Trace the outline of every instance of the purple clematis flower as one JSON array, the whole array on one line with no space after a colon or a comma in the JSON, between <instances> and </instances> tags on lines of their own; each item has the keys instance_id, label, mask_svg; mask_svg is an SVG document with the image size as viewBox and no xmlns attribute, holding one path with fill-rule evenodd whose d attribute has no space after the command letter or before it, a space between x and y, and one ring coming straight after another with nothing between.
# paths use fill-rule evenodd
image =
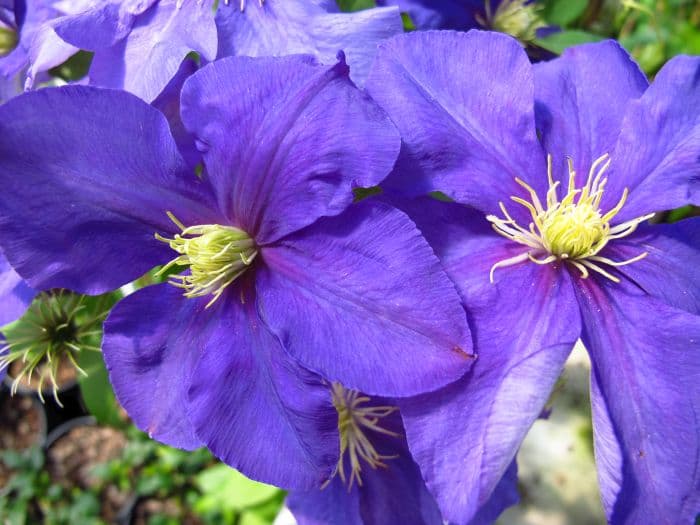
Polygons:
<instances>
[{"instance_id":1,"label":"purple clematis flower","mask_svg":"<svg viewBox=\"0 0 700 525\"><path fill-rule=\"evenodd\" d=\"M185 82L182 94L182 120L203 151L204 170L200 178L186 168L163 114L127 92L76 86L25 93L0 107L0 178L6 186L0 197L0 242L17 271L35 288L59 287L92 294L114 289L156 266L171 274L170 281L137 291L115 306L105 324L103 351L117 397L138 426L165 443L188 449L205 444L220 458L253 478L287 487L312 488L328 478L338 457L337 426L326 424L335 412L321 376L373 394L410 395L434 389L460 377L471 365L471 337L457 291L413 223L398 210L378 202L353 203L353 187L378 185L391 169L401 144L398 134L383 110L351 83L345 62L323 67L306 55L274 59L226 58L204 67Z\"/></svg>"},{"instance_id":2,"label":"purple clematis flower","mask_svg":"<svg viewBox=\"0 0 700 525\"><path fill-rule=\"evenodd\" d=\"M402 20L396 7L374 8L351 13L341 13L334 0L267 0L260 2L250 0L245 3L245 9L238 9L233 5L219 8L215 19L219 33L218 57L242 55L247 56L281 56L296 53L312 54L324 63L333 63L338 50L343 50L347 57L353 81L359 84L364 82L374 57L378 43L403 32Z\"/></svg>"},{"instance_id":3,"label":"purple clematis flower","mask_svg":"<svg viewBox=\"0 0 700 525\"><path fill-rule=\"evenodd\" d=\"M340 458L334 477L319 488L310 491L290 493L287 504L300 525L376 525L390 522L408 525L442 525L444 521L433 497L428 490L417 465L410 455L398 409L391 400L366 396L335 383L331 387L333 403L336 409L340 440ZM492 523L504 508L517 502L517 474L514 462L491 499L470 523L474 525Z\"/></svg>"},{"instance_id":4,"label":"purple clematis flower","mask_svg":"<svg viewBox=\"0 0 700 525\"><path fill-rule=\"evenodd\" d=\"M539 13L540 7L534 0L377 0L377 6L398 6L402 12L408 13L416 28L421 30L436 29L450 29L464 31L475 28L491 29L509 34L526 43L534 41L538 31L546 26Z\"/></svg>"},{"instance_id":5,"label":"purple clematis flower","mask_svg":"<svg viewBox=\"0 0 700 525\"><path fill-rule=\"evenodd\" d=\"M176 74L186 56L191 52L198 53L203 61L213 61L216 55L217 39L211 1L193 0L103 0L96 2L90 2L80 10L75 9L73 14L57 20L53 25L54 32L66 42L80 49L93 51L94 55L89 74L90 84L100 86L124 89L150 102L157 98Z\"/></svg>"},{"instance_id":6,"label":"purple clematis flower","mask_svg":"<svg viewBox=\"0 0 700 525\"><path fill-rule=\"evenodd\" d=\"M268 0L264 2L221 2L215 15L212 0L103 0L72 5L70 14L43 26L41 34L46 35L47 45L37 45L38 51L32 54L31 74L40 69L35 64L45 62L44 56L53 53L53 41L48 38L57 35L66 43L95 53L89 75L91 85L124 89L150 102L160 95L189 53L196 52L204 63L228 56L284 56L294 54L312 54L325 63L334 63L338 50L345 50L354 80L359 83L365 78L379 41L402 32L401 19L397 8L372 9L356 13L340 13L334 0Z\"/></svg>"},{"instance_id":7,"label":"purple clematis flower","mask_svg":"<svg viewBox=\"0 0 700 525\"><path fill-rule=\"evenodd\" d=\"M512 460L528 428L539 415L575 341L581 338L592 360L591 387L595 448L603 503L610 523L691 523L700 508L700 389L700 242L698 218L668 225L646 225L653 212L700 201L700 112L700 57L675 57L659 73L651 86L627 53L612 41L570 49L558 60L531 66L519 44L502 34L473 32L467 33L413 33L382 44L367 89L388 112L401 131L404 146L387 191L415 197L438 189L456 202L447 203L427 198L403 201L462 293L475 333L476 364L464 378L438 392L399 402L410 448L447 519L466 522L489 495ZM454 468L462 464L481 465L472 471Z\"/></svg>"},{"instance_id":8,"label":"purple clematis flower","mask_svg":"<svg viewBox=\"0 0 700 525\"><path fill-rule=\"evenodd\" d=\"M25 311L36 294L36 291L29 287L13 269L3 255L0 253L0 327L18 319Z\"/></svg>"},{"instance_id":9,"label":"purple clematis flower","mask_svg":"<svg viewBox=\"0 0 700 525\"><path fill-rule=\"evenodd\" d=\"M41 25L61 14L51 6L56 2L45 0L20 0L12 2L4 0L0 5L0 103L10 99L23 91L25 79L30 65L30 56L33 49L32 45ZM47 51L37 65L42 72L61 63L78 50L62 42L58 38L47 33L45 37L47 44Z\"/></svg>"},{"instance_id":10,"label":"purple clematis flower","mask_svg":"<svg viewBox=\"0 0 700 525\"><path fill-rule=\"evenodd\" d=\"M65 2L54 0L16 0L11 8L8 7L2 20L16 33L17 44L8 55L0 58L0 81L11 82L15 90L18 85L25 87L25 75L27 79L26 85L31 86L36 80L43 80L42 73L62 63L79 50L61 40L53 30L53 22L65 14ZM83 2L73 2L73 9Z\"/></svg>"}]
</instances>

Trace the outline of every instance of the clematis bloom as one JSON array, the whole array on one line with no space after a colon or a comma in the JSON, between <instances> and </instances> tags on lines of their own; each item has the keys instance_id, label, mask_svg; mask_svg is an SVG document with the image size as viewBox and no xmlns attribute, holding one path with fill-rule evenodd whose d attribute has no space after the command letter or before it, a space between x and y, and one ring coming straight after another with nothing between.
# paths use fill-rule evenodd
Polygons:
<instances>
[{"instance_id":1,"label":"clematis bloom","mask_svg":"<svg viewBox=\"0 0 700 525\"><path fill-rule=\"evenodd\" d=\"M397 5L403 12L408 13L416 27L421 30L436 29L448 29L464 31L475 28L489 29L510 34L524 43L532 42L536 36L537 30L546 26L539 12L540 6L534 0L378 0L376 5L387 6Z\"/></svg>"},{"instance_id":2,"label":"clematis bloom","mask_svg":"<svg viewBox=\"0 0 700 525\"><path fill-rule=\"evenodd\" d=\"M410 455L401 418L395 403L391 400L367 396L334 383L331 388L333 403L336 410L340 441L340 458L333 478L319 488L305 492L299 491L290 493L287 504L300 525L375 525L389 522L410 525L442 525L444 521L433 497L428 490L418 467ZM471 524L492 523L504 508L518 501L516 468L514 462L488 502Z\"/></svg>"},{"instance_id":3,"label":"clematis bloom","mask_svg":"<svg viewBox=\"0 0 700 525\"><path fill-rule=\"evenodd\" d=\"M699 510L700 434L698 426L700 359L700 241L698 218L659 226L646 222L657 211L700 202L700 119L699 58L677 56L660 71L651 87L630 56L613 41L567 49L562 58L532 66L518 43L504 35L475 32L465 33L414 33L383 44L367 85L370 93L388 112L402 133L403 145L397 167L385 186L419 225L460 290L472 322L478 361L464 378L434 394L399 402L410 448L448 520L467 522L507 469L530 425L538 417L573 345L580 337L592 361L591 387L595 448L603 505L611 523L691 523ZM453 203L418 196L441 190ZM476 472L454 469L456 464L480 464Z\"/></svg>"},{"instance_id":4,"label":"clematis bloom","mask_svg":"<svg viewBox=\"0 0 700 525\"><path fill-rule=\"evenodd\" d=\"M105 323L103 353L117 397L138 426L165 443L188 449L206 444L220 458L253 478L286 487L313 488L329 477L337 459L338 427L326 424L335 412L324 381L338 381L374 395L412 395L439 387L460 377L471 365L471 337L458 294L425 240L404 213L381 203L353 203L353 187L378 185L391 169L401 144L398 134L385 113L350 82L345 61L323 67L306 55L275 59L228 58L206 66L184 82L181 117L202 150L204 169L199 177L182 160L163 114L126 92L76 86L26 93L0 107L0 178L7 186L0 198L0 244L18 272L36 289L61 287L92 295L119 287L158 265L171 281L141 289L116 305Z\"/></svg>"},{"instance_id":5,"label":"clematis bloom","mask_svg":"<svg viewBox=\"0 0 700 525\"><path fill-rule=\"evenodd\" d=\"M359 83L365 78L379 41L402 32L401 19L397 8L377 8L355 13L341 13L333 0L268 0L264 2L220 2L215 11L213 0L103 0L74 3L54 2L66 15L42 25L31 54L30 83L42 64L61 46L92 51L94 56L89 73L89 82L93 85L124 89L150 102L157 98L175 75L188 53L197 53L203 63L230 56L283 56L302 53L314 55L324 63L333 63L338 51L345 50L354 80Z\"/></svg>"}]
</instances>

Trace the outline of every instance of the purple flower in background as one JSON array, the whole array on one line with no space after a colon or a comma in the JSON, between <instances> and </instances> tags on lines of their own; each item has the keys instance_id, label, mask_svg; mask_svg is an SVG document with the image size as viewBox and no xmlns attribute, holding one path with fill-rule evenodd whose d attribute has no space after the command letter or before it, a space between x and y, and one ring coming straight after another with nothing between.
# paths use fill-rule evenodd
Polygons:
<instances>
[{"instance_id":1,"label":"purple flower in background","mask_svg":"<svg viewBox=\"0 0 700 525\"><path fill-rule=\"evenodd\" d=\"M23 315L31 303L37 292L29 287L22 279L12 268L2 253L0 253L0 327L17 320ZM7 366L0 366L0 381L2 381L7 372ZM0 352L0 362L3 355L6 355L8 348L3 348Z\"/></svg>"},{"instance_id":2,"label":"purple flower in background","mask_svg":"<svg viewBox=\"0 0 700 525\"><path fill-rule=\"evenodd\" d=\"M75 86L27 93L0 107L0 178L6 186L0 197L0 242L17 271L36 288L66 288L95 295L125 284L158 265L171 274L170 282L147 287L119 302L106 321L103 352L118 399L139 427L165 443L188 449L206 444L215 454L250 477L286 487L314 488L329 476L337 459L338 427L327 424L335 414L324 380L339 381L372 394L411 395L437 388L460 377L471 366L471 338L458 294L425 240L404 213L377 201L353 204L353 187L378 185L391 169L401 144L398 134L385 113L350 82L345 62L322 67L307 55L274 59L227 58L206 66L186 80L182 93L182 121L203 150L204 170L200 178L185 166L162 113L126 92Z\"/></svg>"},{"instance_id":3,"label":"purple flower in background","mask_svg":"<svg viewBox=\"0 0 700 525\"><path fill-rule=\"evenodd\" d=\"M245 2L245 9L238 9L233 5L220 7L216 16L219 40L217 57L241 55L248 56L282 56L296 53L311 54L324 63L332 63L338 51L342 49L346 53L352 79L357 83L363 83L371 65L379 42L403 32L402 21L398 9L393 7L368 9L352 13L341 13L334 0L266 0L262 3L251 1Z\"/></svg>"},{"instance_id":4,"label":"purple flower in background","mask_svg":"<svg viewBox=\"0 0 700 525\"><path fill-rule=\"evenodd\" d=\"M335 383L331 388L333 404L337 412L328 423L338 426L340 441L340 457L334 476L322 486L308 491L290 493L287 503L300 525L357 525L383 523L390 517L392 522L410 525L442 525L443 521L436 503L428 491L417 466L411 457L406 444L398 409L387 400L369 397Z\"/></svg>"},{"instance_id":5,"label":"purple flower in background","mask_svg":"<svg viewBox=\"0 0 700 525\"><path fill-rule=\"evenodd\" d=\"M16 0L18 1L0 3L0 102L7 100L24 90L25 76L29 74L33 78L39 74L63 62L79 50L62 41L50 29L39 31L47 22L62 15L53 5L59 3L54 0ZM40 57L35 59L30 69L31 59L42 45L44 50Z\"/></svg>"},{"instance_id":6,"label":"purple flower in background","mask_svg":"<svg viewBox=\"0 0 700 525\"><path fill-rule=\"evenodd\" d=\"M73 8L73 14L56 20L51 29L66 42L78 48L95 52L89 72L90 83L94 85L124 89L150 102L157 98L177 72L188 53L197 52L204 61L213 61L216 55L217 39L211 2L199 0L104 0L96 2L90 2L81 9Z\"/></svg>"},{"instance_id":7,"label":"purple flower in background","mask_svg":"<svg viewBox=\"0 0 700 525\"><path fill-rule=\"evenodd\" d=\"M474 31L469 33L415 33L383 43L368 82L368 91L386 109L402 133L402 152L386 190L412 197L439 189L456 202L447 203L428 198L401 201L431 244L461 292L473 325L478 361L463 379L435 393L399 402L409 446L446 518L466 522L487 498L511 462L529 426L537 418L576 340L581 338L590 355L595 452L604 507L611 523L691 523L700 508L700 429L698 425L700 361L700 262L698 218L668 225L647 225L654 212L700 201L700 114L692 109L700 106L700 58L676 57L660 71L651 87L631 58L614 41L568 49L562 58L532 67L517 42L502 35ZM481 465L473 470L454 469L454 465Z\"/></svg>"},{"instance_id":8,"label":"purple flower in background","mask_svg":"<svg viewBox=\"0 0 700 525\"><path fill-rule=\"evenodd\" d=\"M540 6L534 0L377 0L377 5L386 6L398 6L402 12L408 13L417 29L423 30L432 29L450 29L464 31L475 28L491 29L512 35L525 43L532 42L536 36L537 30L546 27L539 13Z\"/></svg>"},{"instance_id":9,"label":"purple flower in background","mask_svg":"<svg viewBox=\"0 0 700 525\"><path fill-rule=\"evenodd\" d=\"M79 49L95 52L88 78L91 85L124 89L150 102L157 98L176 73L187 55L195 51L203 63L227 56L284 56L294 54L312 54L325 63L334 63L338 50L345 50L354 81L364 81L379 41L402 32L401 19L397 8L370 9L357 13L340 13L334 0L268 0L263 3L247 2L220 3L215 16L211 0L104 0L74 3L53 2L65 15L42 26L32 46L29 84L37 73L57 64L53 58L57 40L64 49L68 43L72 51L63 60Z\"/></svg>"},{"instance_id":10,"label":"purple flower in background","mask_svg":"<svg viewBox=\"0 0 700 525\"><path fill-rule=\"evenodd\" d=\"M36 291L29 287L21 278L10 266L4 256L0 253L0 327L18 319L25 311L36 294Z\"/></svg>"},{"instance_id":11,"label":"purple flower in background","mask_svg":"<svg viewBox=\"0 0 700 525\"><path fill-rule=\"evenodd\" d=\"M390 400L366 396L335 383L331 387L340 439L340 458L334 477L319 488L310 491L290 493L287 503L300 525L369 525L390 522L408 525L442 525L444 521L433 497L428 490L418 467L411 457L405 438L403 425L396 406ZM518 498L516 483L518 479L514 462L491 499L471 523L475 525L483 523L492 523L504 508L517 502Z\"/></svg>"}]
</instances>

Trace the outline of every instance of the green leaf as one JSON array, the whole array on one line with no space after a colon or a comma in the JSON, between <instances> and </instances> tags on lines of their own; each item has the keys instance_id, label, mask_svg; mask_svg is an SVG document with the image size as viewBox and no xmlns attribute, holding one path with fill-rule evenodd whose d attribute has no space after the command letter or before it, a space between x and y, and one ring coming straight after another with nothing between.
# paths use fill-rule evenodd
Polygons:
<instances>
[{"instance_id":1,"label":"green leaf","mask_svg":"<svg viewBox=\"0 0 700 525\"><path fill-rule=\"evenodd\" d=\"M87 373L87 377L82 376L78 379L84 403L88 411L102 424L116 426L123 426L123 421L120 414L120 409L110 384L101 352L83 351L78 354L79 366Z\"/></svg>"},{"instance_id":2,"label":"green leaf","mask_svg":"<svg viewBox=\"0 0 700 525\"><path fill-rule=\"evenodd\" d=\"M281 493L276 487L253 481L226 465L219 464L202 471L195 479L195 483L204 495L195 505L195 511L200 514L205 514L217 510L226 510L241 511L263 503Z\"/></svg>"},{"instance_id":3,"label":"green leaf","mask_svg":"<svg viewBox=\"0 0 700 525\"><path fill-rule=\"evenodd\" d=\"M546 21L551 25L555 25L564 27L567 26L579 18L585 10L588 4L588 0L550 0L544 4L543 14Z\"/></svg>"},{"instance_id":4,"label":"green leaf","mask_svg":"<svg viewBox=\"0 0 700 525\"><path fill-rule=\"evenodd\" d=\"M566 48L577 45L589 42L597 42L603 40L604 37L580 30L566 30L560 32L554 33L544 38L535 39L534 43L538 46L557 54L561 54Z\"/></svg>"},{"instance_id":5,"label":"green leaf","mask_svg":"<svg viewBox=\"0 0 700 525\"><path fill-rule=\"evenodd\" d=\"M357 11L371 8L376 6L374 0L338 0L338 5L342 11Z\"/></svg>"}]
</instances>

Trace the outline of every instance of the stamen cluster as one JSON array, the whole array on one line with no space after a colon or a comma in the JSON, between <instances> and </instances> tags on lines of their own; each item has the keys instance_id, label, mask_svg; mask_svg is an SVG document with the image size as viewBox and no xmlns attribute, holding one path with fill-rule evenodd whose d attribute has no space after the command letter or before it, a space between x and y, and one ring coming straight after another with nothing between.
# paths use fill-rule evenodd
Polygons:
<instances>
[{"instance_id":1,"label":"stamen cluster","mask_svg":"<svg viewBox=\"0 0 700 525\"><path fill-rule=\"evenodd\" d=\"M8 54L16 47L18 40L17 33L11 29L0 26L0 58Z\"/></svg>"},{"instance_id":2,"label":"stamen cluster","mask_svg":"<svg viewBox=\"0 0 700 525\"><path fill-rule=\"evenodd\" d=\"M51 384L54 398L59 405L57 375L61 359L67 359L81 375L87 375L78 364L77 357L81 351L94 351L99 352L102 333L101 326L114 301L105 296L94 298L61 290L45 292L36 297L24 315L17 321L4 330L5 345L0 351L0 370L19 360L22 364L21 370L15 375L10 393L15 394L21 381L30 382L34 373L40 374L37 389L38 396L43 401L43 387L47 380Z\"/></svg>"},{"instance_id":3,"label":"stamen cluster","mask_svg":"<svg viewBox=\"0 0 700 525\"><path fill-rule=\"evenodd\" d=\"M491 283L496 268L509 266L528 260L538 264L547 264L557 261L567 261L579 270L583 278L587 278L590 269L615 282L619 282L618 278L602 268L601 264L617 267L635 262L645 257L647 252L623 261L614 261L599 254L611 240L625 237L634 232L640 223L653 217L652 213L613 226L609 223L619 213L627 199L628 193L626 188L618 202L608 213L603 213L600 208L607 179L605 173L610 165L609 155L605 154L592 163L585 186L576 188L576 173L570 158L568 164L569 175L566 195L560 201L558 197L559 181L553 181L551 156L548 156L548 190L546 196L546 209L542 204L535 190L519 178L514 180L529 193L530 201L514 196L510 199L528 209L532 219L528 229L521 227L512 217L503 203L498 203L505 219L492 215L486 216L497 233L520 244L527 246L529 250L514 257L497 262L492 268L490 274Z\"/></svg>"},{"instance_id":4,"label":"stamen cluster","mask_svg":"<svg viewBox=\"0 0 700 525\"><path fill-rule=\"evenodd\" d=\"M537 30L547 25L541 16L541 5L527 0L503 0L493 12L490 5L491 1L485 1L486 21L479 21L483 25L497 31L509 34L516 38L521 42L526 43L534 41L536 37Z\"/></svg>"},{"instance_id":5,"label":"stamen cluster","mask_svg":"<svg viewBox=\"0 0 700 525\"><path fill-rule=\"evenodd\" d=\"M333 383L332 388L333 403L338 413L338 426L340 437L340 457L337 471L342 481L351 489L355 480L362 487L361 470L363 460L372 468L386 468L384 461L398 457L382 455L375 448L365 433L369 430L393 437L399 437L396 433L383 428L379 424L381 419L397 411L397 407L389 406L364 406L372 400L368 397L362 395L357 391L346 389L338 383ZM348 480L345 468L345 460L346 456L350 464L351 473Z\"/></svg>"},{"instance_id":6,"label":"stamen cluster","mask_svg":"<svg viewBox=\"0 0 700 525\"><path fill-rule=\"evenodd\" d=\"M167 212L168 216L183 232L169 239L155 233L157 239L166 243L180 255L165 265L157 274L164 274L174 266L189 266L189 273L170 276L170 283L185 290L184 296L190 298L199 297L212 294L214 298L207 304L208 308L220 297L226 287L242 274L252 263L258 252L255 242L245 231L231 226L213 225L198 225L186 227L172 213Z\"/></svg>"}]
</instances>

